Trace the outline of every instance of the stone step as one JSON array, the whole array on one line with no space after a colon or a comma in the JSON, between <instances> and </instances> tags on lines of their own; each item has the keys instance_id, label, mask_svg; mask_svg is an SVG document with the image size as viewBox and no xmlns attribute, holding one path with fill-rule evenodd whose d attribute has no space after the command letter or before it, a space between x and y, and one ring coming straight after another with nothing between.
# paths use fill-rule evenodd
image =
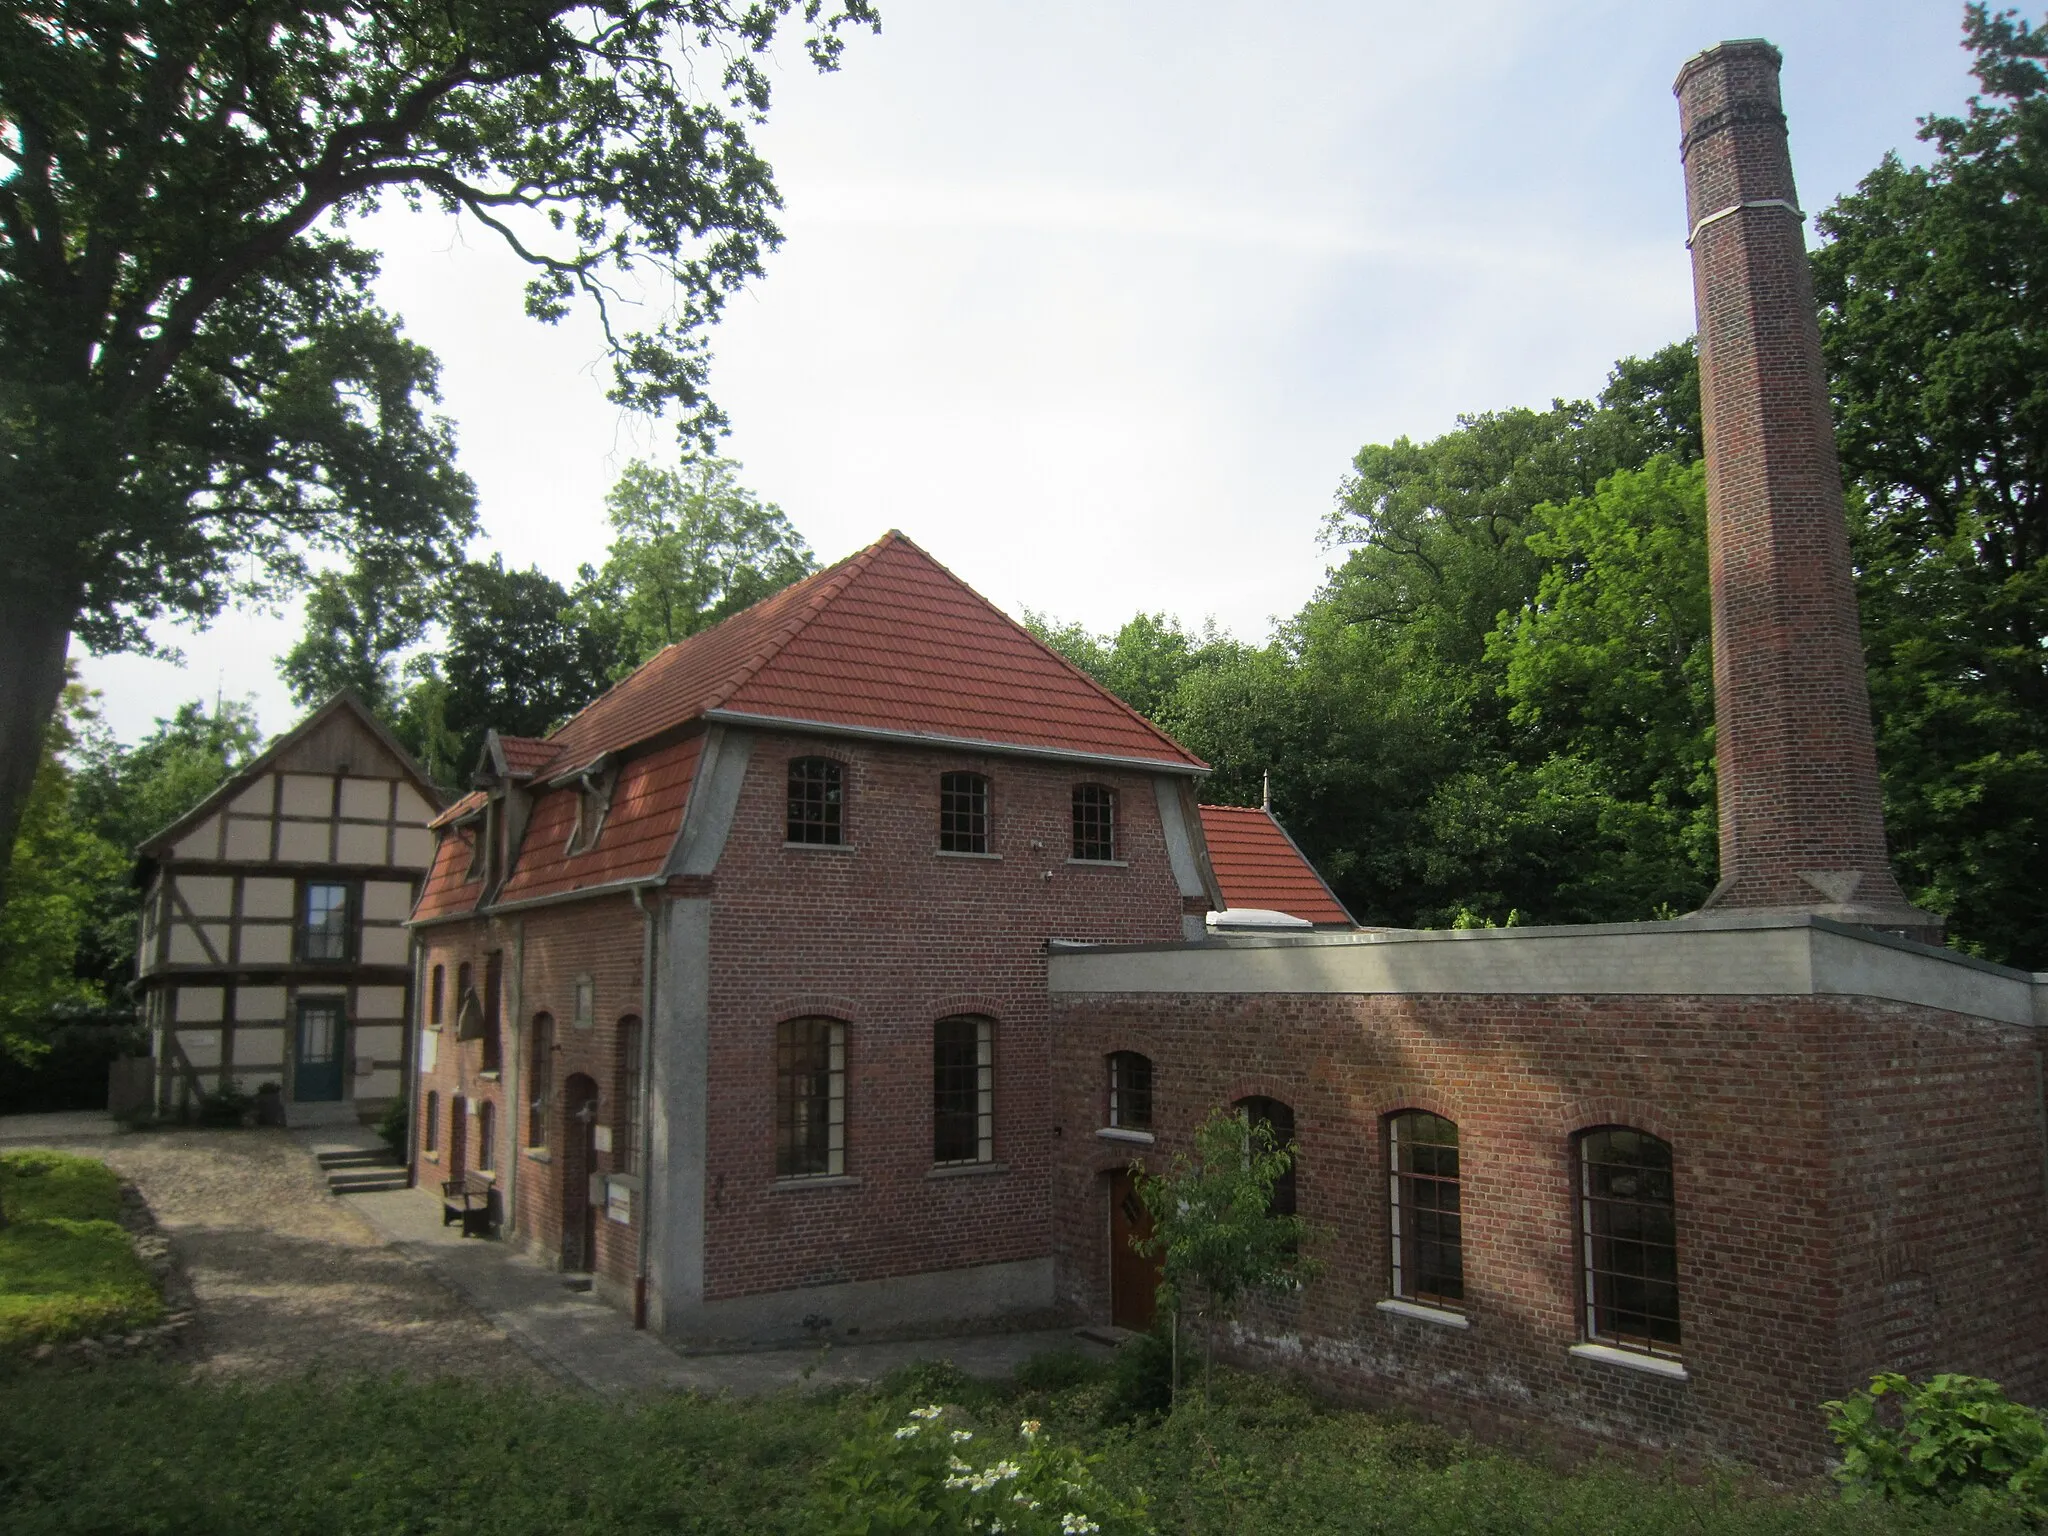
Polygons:
<instances>
[{"instance_id":1,"label":"stone step","mask_svg":"<svg viewBox=\"0 0 2048 1536\"><path fill-rule=\"evenodd\" d=\"M330 1169L404 1166L398 1154L387 1146L370 1148L329 1150L316 1153L316 1160L323 1169Z\"/></svg>"},{"instance_id":2,"label":"stone step","mask_svg":"<svg viewBox=\"0 0 2048 1536\"><path fill-rule=\"evenodd\" d=\"M408 1187L404 1169L373 1174L357 1173L330 1175L328 1182L330 1194L341 1195L401 1190Z\"/></svg>"}]
</instances>

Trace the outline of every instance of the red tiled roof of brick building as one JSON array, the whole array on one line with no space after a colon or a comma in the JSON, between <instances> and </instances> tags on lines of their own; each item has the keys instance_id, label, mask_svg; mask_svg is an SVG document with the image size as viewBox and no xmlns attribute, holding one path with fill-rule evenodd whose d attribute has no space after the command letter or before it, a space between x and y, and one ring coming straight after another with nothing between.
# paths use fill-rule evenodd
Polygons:
<instances>
[{"instance_id":1,"label":"red tiled roof of brick building","mask_svg":"<svg viewBox=\"0 0 2048 1536\"><path fill-rule=\"evenodd\" d=\"M1313 923L1355 926L1355 922L1311 864L1267 810L1258 807L1200 806L1203 829L1216 879L1229 907L1281 911Z\"/></svg>"},{"instance_id":2,"label":"red tiled roof of brick building","mask_svg":"<svg viewBox=\"0 0 2048 1536\"><path fill-rule=\"evenodd\" d=\"M513 736L500 734L497 738L509 773L522 776L531 775L554 760L560 750L548 739Z\"/></svg>"},{"instance_id":3,"label":"red tiled roof of brick building","mask_svg":"<svg viewBox=\"0 0 2048 1536\"><path fill-rule=\"evenodd\" d=\"M576 786L551 790L539 796L528 824L520 857L497 899L508 903L621 881L650 878L660 873L674 842L704 741L698 734L628 761L620 770L596 846L574 856L565 852L582 797Z\"/></svg>"}]
</instances>

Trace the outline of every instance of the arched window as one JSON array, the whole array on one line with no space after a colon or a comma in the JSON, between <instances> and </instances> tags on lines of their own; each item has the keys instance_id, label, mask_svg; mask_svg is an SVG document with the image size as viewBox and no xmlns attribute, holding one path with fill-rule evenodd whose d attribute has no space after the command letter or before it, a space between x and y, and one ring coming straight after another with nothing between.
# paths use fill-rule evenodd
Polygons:
<instances>
[{"instance_id":1,"label":"arched window","mask_svg":"<svg viewBox=\"0 0 2048 1536\"><path fill-rule=\"evenodd\" d=\"M1672 1148L1650 1133L1626 1127L1604 1127L1583 1132L1576 1138L1585 1332L1589 1339L1653 1353L1676 1354L1680 1335Z\"/></svg>"},{"instance_id":2,"label":"arched window","mask_svg":"<svg viewBox=\"0 0 2048 1536\"><path fill-rule=\"evenodd\" d=\"M831 1177L845 1174L845 1026L840 1020L815 1017L784 1020L776 1026L776 1175L782 1178Z\"/></svg>"},{"instance_id":3,"label":"arched window","mask_svg":"<svg viewBox=\"0 0 2048 1536\"><path fill-rule=\"evenodd\" d=\"M477 1167L482 1170L492 1170L495 1166L496 1120L495 1105L491 1100L484 1100L479 1103L477 1118L478 1150Z\"/></svg>"},{"instance_id":4,"label":"arched window","mask_svg":"<svg viewBox=\"0 0 2048 1536\"><path fill-rule=\"evenodd\" d=\"M425 1102L422 1132L422 1148L424 1152L433 1153L438 1152L439 1136L439 1096L437 1091L429 1091Z\"/></svg>"},{"instance_id":5,"label":"arched window","mask_svg":"<svg viewBox=\"0 0 2048 1536\"><path fill-rule=\"evenodd\" d=\"M934 1025L933 1082L933 1160L937 1165L993 1162L993 1025L990 1019L967 1016L941 1019Z\"/></svg>"},{"instance_id":6,"label":"arched window","mask_svg":"<svg viewBox=\"0 0 2048 1536\"><path fill-rule=\"evenodd\" d=\"M1153 1063L1149 1057L1136 1052L1120 1051L1109 1055L1109 1079L1108 1126L1150 1132L1153 1121Z\"/></svg>"},{"instance_id":7,"label":"arched window","mask_svg":"<svg viewBox=\"0 0 2048 1536\"><path fill-rule=\"evenodd\" d=\"M843 785L842 765L833 759L818 757L803 757L790 760L788 774L786 839L793 844L839 845L842 841Z\"/></svg>"},{"instance_id":8,"label":"arched window","mask_svg":"<svg viewBox=\"0 0 2048 1536\"><path fill-rule=\"evenodd\" d=\"M429 1013L429 1025L439 1028L443 1023L446 970L445 965L437 964L432 968Z\"/></svg>"},{"instance_id":9,"label":"arched window","mask_svg":"<svg viewBox=\"0 0 2048 1536\"><path fill-rule=\"evenodd\" d=\"M1291 1106L1280 1100L1263 1096L1251 1096L1238 1101L1233 1107L1245 1113L1252 1125L1263 1124L1270 1129L1275 1147L1286 1148L1295 1145L1295 1116ZM1287 1170L1275 1182L1268 1213L1278 1216L1297 1215L1296 1162L1291 1160Z\"/></svg>"},{"instance_id":10,"label":"arched window","mask_svg":"<svg viewBox=\"0 0 2048 1536\"><path fill-rule=\"evenodd\" d=\"M1112 789L1098 784L1084 784L1075 787L1072 793L1072 859L1079 861L1109 862L1116 860L1116 796Z\"/></svg>"},{"instance_id":11,"label":"arched window","mask_svg":"<svg viewBox=\"0 0 2048 1536\"><path fill-rule=\"evenodd\" d=\"M637 1172L643 1120L641 1096L643 1039L641 1019L629 1014L620 1020L618 1027L616 1090L617 1123L614 1128L613 1166L617 1171L629 1174Z\"/></svg>"},{"instance_id":12,"label":"arched window","mask_svg":"<svg viewBox=\"0 0 2048 1536\"><path fill-rule=\"evenodd\" d=\"M1389 1213L1392 1296L1408 1300L1453 1307L1464 1304L1458 1130L1454 1122L1423 1111L1406 1111L1386 1117L1390 1201Z\"/></svg>"},{"instance_id":13,"label":"arched window","mask_svg":"<svg viewBox=\"0 0 2048 1536\"><path fill-rule=\"evenodd\" d=\"M538 1148L547 1146L548 1112L552 1095L552 1067L554 1022L550 1013L535 1014L531 1025L530 1061L527 1088L527 1100L529 1109L528 1146Z\"/></svg>"},{"instance_id":14,"label":"arched window","mask_svg":"<svg viewBox=\"0 0 2048 1536\"><path fill-rule=\"evenodd\" d=\"M989 780L983 775L963 772L943 773L940 780L939 848L941 852L984 854L989 853Z\"/></svg>"}]
</instances>

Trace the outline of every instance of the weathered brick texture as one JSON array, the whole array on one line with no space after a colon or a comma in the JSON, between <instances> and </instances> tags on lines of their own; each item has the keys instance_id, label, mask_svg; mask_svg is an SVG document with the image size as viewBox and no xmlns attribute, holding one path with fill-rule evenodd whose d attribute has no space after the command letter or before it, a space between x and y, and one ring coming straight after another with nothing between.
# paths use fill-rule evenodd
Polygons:
<instances>
[{"instance_id":1,"label":"weathered brick texture","mask_svg":"<svg viewBox=\"0 0 2048 1536\"><path fill-rule=\"evenodd\" d=\"M1247 1348L1352 1394L1440 1412L1521 1417L1607 1439L1810 1472L1827 1454L1818 1406L1882 1366L1988 1374L2030 1401L2048 1395L2048 1250L2043 1249L2043 1130L2032 1031L1899 1004L1833 999L1150 995L1054 999L1057 1248L1061 1297L1092 1318L1108 1318L1107 1175L1130 1161L1131 1147L1099 1139L1108 1052L1135 1049L1154 1059L1159 1144L1142 1155L1160 1164L1210 1108L1255 1093L1287 1101L1297 1113L1299 1208L1325 1232L1314 1248L1330 1267L1298 1300L1251 1316ZM1635 1125L1674 1147L1685 1382L1570 1355L1583 1339L1572 1133L1604 1124ZM1426 1108L1459 1123L1468 1329L1461 1332L1377 1310L1391 1290L1384 1116L1402 1108Z\"/></svg>"}]
</instances>

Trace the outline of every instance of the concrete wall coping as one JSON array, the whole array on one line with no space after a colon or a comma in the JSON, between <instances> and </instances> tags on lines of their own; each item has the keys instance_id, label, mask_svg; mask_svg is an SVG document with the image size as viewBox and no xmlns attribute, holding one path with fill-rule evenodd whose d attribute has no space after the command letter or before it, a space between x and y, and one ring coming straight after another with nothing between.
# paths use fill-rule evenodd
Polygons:
<instances>
[{"instance_id":1,"label":"concrete wall coping","mask_svg":"<svg viewBox=\"0 0 2048 1536\"><path fill-rule=\"evenodd\" d=\"M1917 1004L2002 1023L2048 1027L2048 973L2030 973L1905 939L1808 915L1715 915L1664 922L1469 930L1400 930L1234 935L1185 944L1086 946L1054 942L1049 958L1049 987L1054 997L1088 994L1226 994L1854 996Z\"/></svg>"}]
</instances>

